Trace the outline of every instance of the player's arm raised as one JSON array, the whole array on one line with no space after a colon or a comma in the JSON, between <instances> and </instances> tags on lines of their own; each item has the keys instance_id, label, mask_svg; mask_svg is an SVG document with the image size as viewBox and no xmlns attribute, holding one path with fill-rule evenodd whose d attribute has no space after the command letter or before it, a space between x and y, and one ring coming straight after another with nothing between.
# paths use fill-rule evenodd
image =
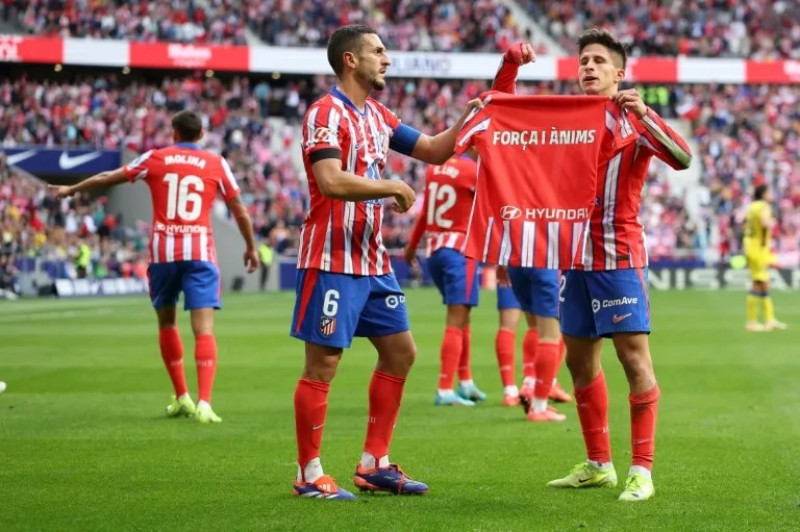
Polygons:
<instances>
[{"instance_id":1,"label":"player's arm raised","mask_svg":"<svg viewBox=\"0 0 800 532\"><path fill-rule=\"evenodd\" d=\"M396 203L393 208L399 212L405 212L413 205L415 198L415 191L403 181L396 180L368 179L343 171L341 157L327 157L316 160L312 166L314 178L323 196L330 198L348 201L362 201L394 197Z\"/></svg>"},{"instance_id":2,"label":"player's arm raised","mask_svg":"<svg viewBox=\"0 0 800 532\"><path fill-rule=\"evenodd\" d=\"M465 110L457 122L452 126L446 130L434 136L421 135L414 146L411 156L419 160L432 164L439 165L443 164L453 155L457 136L463 125L473 111L484 107L484 103L481 99L477 98L469 101Z\"/></svg>"},{"instance_id":3,"label":"player's arm raised","mask_svg":"<svg viewBox=\"0 0 800 532\"><path fill-rule=\"evenodd\" d=\"M239 230L246 243L246 249L244 255L244 264L249 274L253 272L259 267L259 262L251 219L239 195L238 194L226 202L226 204L237 224Z\"/></svg>"},{"instance_id":4,"label":"player's arm raised","mask_svg":"<svg viewBox=\"0 0 800 532\"><path fill-rule=\"evenodd\" d=\"M116 170L101 172L74 185L69 186L61 185L48 185L47 189L58 197L69 197L79 192L87 192L107 188L124 182L128 180L124 167L121 167Z\"/></svg>"},{"instance_id":5,"label":"player's arm raised","mask_svg":"<svg viewBox=\"0 0 800 532\"><path fill-rule=\"evenodd\" d=\"M494 80L491 89L497 91L512 94L516 94L516 83L518 72L520 66L535 61L535 53L531 45L525 42L518 42L510 46L503 55L502 61Z\"/></svg>"}]
</instances>

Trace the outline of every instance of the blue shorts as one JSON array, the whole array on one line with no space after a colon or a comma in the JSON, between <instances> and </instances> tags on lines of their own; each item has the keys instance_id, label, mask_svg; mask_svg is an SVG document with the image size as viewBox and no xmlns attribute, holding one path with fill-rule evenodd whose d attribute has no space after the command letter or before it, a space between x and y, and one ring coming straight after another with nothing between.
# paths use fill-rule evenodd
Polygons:
<instances>
[{"instance_id":1,"label":"blue shorts","mask_svg":"<svg viewBox=\"0 0 800 532\"><path fill-rule=\"evenodd\" d=\"M497 310L516 309L520 309L521 305L514 294L513 287L497 286Z\"/></svg>"},{"instance_id":2,"label":"blue shorts","mask_svg":"<svg viewBox=\"0 0 800 532\"><path fill-rule=\"evenodd\" d=\"M220 274L217 265L211 262L201 261L177 261L179 262L156 263L150 264L147 271L148 275L150 295L153 307L158 308L176 306L181 291L184 296L184 310L207 308L221 309L220 292Z\"/></svg>"},{"instance_id":3,"label":"blue shorts","mask_svg":"<svg viewBox=\"0 0 800 532\"><path fill-rule=\"evenodd\" d=\"M565 281L561 296L561 332L567 335L586 338L611 337L614 333L633 332L649 333L651 329L650 320L648 278L647 269L624 269L607 271L589 272L573 270L564 273Z\"/></svg>"},{"instance_id":4,"label":"blue shorts","mask_svg":"<svg viewBox=\"0 0 800 532\"><path fill-rule=\"evenodd\" d=\"M315 344L337 348L349 348L354 337L380 337L410 330L406 308L405 297L393 273L380 276L358 276L327 272L315 269L305 269L297 271L296 299L290 335Z\"/></svg>"},{"instance_id":5,"label":"blue shorts","mask_svg":"<svg viewBox=\"0 0 800 532\"><path fill-rule=\"evenodd\" d=\"M547 269L514 267L509 267L508 272L514 293L523 311L530 314L543 317L557 318L559 311L559 271Z\"/></svg>"},{"instance_id":6,"label":"blue shorts","mask_svg":"<svg viewBox=\"0 0 800 532\"><path fill-rule=\"evenodd\" d=\"M447 305L460 305L477 306L479 289L478 274L478 265L475 260L466 258L462 253L450 248L441 248L428 258L427 263L429 271L433 280L443 297L443 303Z\"/></svg>"}]
</instances>

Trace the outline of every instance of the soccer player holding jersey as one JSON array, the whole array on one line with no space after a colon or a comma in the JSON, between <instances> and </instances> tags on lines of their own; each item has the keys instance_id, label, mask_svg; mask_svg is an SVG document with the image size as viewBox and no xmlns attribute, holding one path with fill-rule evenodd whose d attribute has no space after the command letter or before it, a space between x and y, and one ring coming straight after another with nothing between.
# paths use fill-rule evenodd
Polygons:
<instances>
[{"instance_id":1,"label":"soccer player holding jersey","mask_svg":"<svg viewBox=\"0 0 800 532\"><path fill-rule=\"evenodd\" d=\"M193 112L181 111L172 118L174 146L148 151L129 164L114 171L100 173L73 186L51 186L58 196L67 197L79 192L95 190L122 183L142 180L150 189L153 207L153 219L149 246L150 258L148 273L151 300L157 314L161 355L173 384L175 395L165 411L169 417L191 416L203 423L218 423L223 420L211 409L211 397L217 362L217 347L213 329L214 321L213 311L220 308L220 277L217 265L210 214L215 197L220 194L226 202L237 223L246 245L244 263L249 274L259 266L250 218L241 200L237 183L225 159L200 148L197 143L203 136L201 119ZM177 326L176 306L180 292L184 294L184 309L190 311L192 329L195 337L195 355L198 383L198 404L194 404L189 394L184 374L182 341Z\"/></svg>"},{"instance_id":2,"label":"soccer player holding jersey","mask_svg":"<svg viewBox=\"0 0 800 532\"><path fill-rule=\"evenodd\" d=\"M566 272L561 305L561 328L567 347L567 364L573 380L577 408L587 452L587 460L575 466L567 477L551 481L548 486L561 488L616 487L617 476L612 463L608 427L608 393L601 365L602 338L611 338L628 379L633 462L620 501L642 501L655 494L651 476L659 390L654 373L649 347L650 318L647 279L647 257L643 229L638 219L642 190L651 158L656 156L677 170L688 168L692 159L688 145L656 113L647 107L635 90L619 90L625 72L626 54L625 47L604 30L590 29L579 38L579 83L584 94L608 96L607 127L616 128L616 121L626 116L639 136L637 140L620 148L601 164L596 190L596 203L583 247L574 261L575 270ZM494 87L512 93L519 65L535 60L532 47L518 42L506 52Z\"/></svg>"},{"instance_id":3,"label":"soccer player holding jersey","mask_svg":"<svg viewBox=\"0 0 800 532\"><path fill-rule=\"evenodd\" d=\"M385 88L385 72L391 63L384 46L374 30L361 24L338 28L330 38L326 54L339 82L330 92L311 105L303 121L303 155L311 199L310 210L303 225L298 252L297 298L290 335L305 341L305 364L294 398L299 473L293 488L297 496L336 500L350 500L356 498L323 472L319 454L326 416L328 391L345 347L349 347L354 336L368 337L378 353L378 361L370 383L367 434L361 459L356 468L354 482L359 489L404 494L421 494L429 491L426 485L411 479L389 459L389 448L399 411L405 381L416 356L416 347L410 332L404 296L394 275L380 234L385 198L395 199L394 209L403 213L414 203L415 191L402 181L381 179L389 148L431 164L443 164L453 153L455 138L468 113L482 102L474 100L453 127L431 138L402 123L389 109L369 97L371 91Z\"/></svg>"},{"instance_id":4,"label":"soccer player holding jersey","mask_svg":"<svg viewBox=\"0 0 800 532\"><path fill-rule=\"evenodd\" d=\"M429 167L426 173L425 192L421 212L417 218L405 251L405 258L410 266L416 262L416 251L424 233L427 241L425 254L429 271L447 306L446 326L440 350L440 370L438 390L435 399L435 405L473 406L477 402L486 400L486 395L477 388L472 378L470 359L471 350L470 313L472 307L477 306L479 294L478 265L475 260L466 258L462 252L473 202L477 173L477 164L468 155L450 158L444 165ZM457 393L452 389L457 368L460 383Z\"/></svg>"}]
</instances>

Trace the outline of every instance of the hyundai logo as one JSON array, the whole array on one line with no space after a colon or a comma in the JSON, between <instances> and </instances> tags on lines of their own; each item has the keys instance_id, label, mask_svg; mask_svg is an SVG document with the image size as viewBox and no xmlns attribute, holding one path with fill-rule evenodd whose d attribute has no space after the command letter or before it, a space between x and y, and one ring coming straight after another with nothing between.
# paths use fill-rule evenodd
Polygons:
<instances>
[{"instance_id":1,"label":"hyundai logo","mask_svg":"<svg viewBox=\"0 0 800 532\"><path fill-rule=\"evenodd\" d=\"M506 205L502 207L500 212L502 219L507 220L513 220L520 217L522 213L521 209L517 207L509 205Z\"/></svg>"}]
</instances>

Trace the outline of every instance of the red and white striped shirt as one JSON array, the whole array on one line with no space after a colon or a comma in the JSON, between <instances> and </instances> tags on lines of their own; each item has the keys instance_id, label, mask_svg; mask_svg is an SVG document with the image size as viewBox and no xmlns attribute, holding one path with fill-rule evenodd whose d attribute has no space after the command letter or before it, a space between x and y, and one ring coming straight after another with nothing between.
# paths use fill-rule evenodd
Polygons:
<instances>
[{"instance_id":1,"label":"red and white striped shirt","mask_svg":"<svg viewBox=\"0 0 800 532\"><path fill-rule=\"evenodd\" d=\"M606 104L605 120L608 131L612 133L615 145L610 153L604 154L596 181L595 206L572 268L590 271L598 271L647 267L648 261L644 230L639 220L642 192L651 158L655 156L677 170L686 169L691 158L691 152L686 142L650 108L641 120L631 113L623 112L617 104L610 101ZM519 67L516 63L502 61L491 89L513 94ZM623 136L636 139L632 144L624 142ZM679 160L675 153L680 153L684 160Z\"/></svg>"},{"instance_id":2,"label":"red and white striped shirt","mask_svg":"<svg viewBox=\"0 0 800 532\"><path fill-rule=\"evenodd\" d=\"M149 247L151 264L194 260L216 263L216 258L210 212L218 192L227 202L239 194L239 187L224 157L200 149L194 144L180 143L170 147L148 151L124 167L126 175L130 181L144 180L151 192L153 215Z\"/></svg>"},{"instance_id":3,"label":"red and white striped shirt","mask_svg":"<svg viewBox=\"0 0 800 532\"><path fill-rule=\"evenodd\" d=\"M426 235L426 245L425 256L429 257L441 248L451 248L463 252L474 199L477 176L477 164L469 157L452 157L442 166L429 166L426 172L425 191L422 206L409 239L409 246L413 249L417 249L423 233Z\"/></svg>"},{"instance_id":4,"label":"red and white striped shirt","mask_svg":"<svg viewBox=\"0 0 800 532\"><path fill-rule=\"evenodd\" d=\"M393 138L401 127L400 120L385 106L373 99L367 99L364 110L360 110L343 94L335 88L310 107L303 121L303 159L308 181L311 204L301 231L297 267L301 269L316 269L336 273L377 276L392 273L389 256L383 244L381 231L384 208L383 200L347 201L323 197L311 168L315 161L330 157L341 157L343 171L370 179L380 179L390 148L409 154L413 146L406 150Z\"/></svg>"},{"instance_id":5,"label":"red and white striped shirt","mask_svg":"<svg viewBox=\"0 0 800 532\"><path fill-rule=\"evenodd\" d=\"M641 122L650 121L651 129L658 131L660 135L668 138L689 154L690 149L684 140L673 130L652 109L640 120L631 113L621 113L619 106L610 101L606 107L606 127L611 131L619 130L618 124L620 120L629 122L622 129L630 128L638 134L636 141L618 149L601 165L597 178L595 203L584 244L575 258L574 268L590 271L599 271L648 267L648 259L644 229L639 219L642 193L652 157L656 157L678 170L685 168Z\"/></svg>"}]
</instances>

